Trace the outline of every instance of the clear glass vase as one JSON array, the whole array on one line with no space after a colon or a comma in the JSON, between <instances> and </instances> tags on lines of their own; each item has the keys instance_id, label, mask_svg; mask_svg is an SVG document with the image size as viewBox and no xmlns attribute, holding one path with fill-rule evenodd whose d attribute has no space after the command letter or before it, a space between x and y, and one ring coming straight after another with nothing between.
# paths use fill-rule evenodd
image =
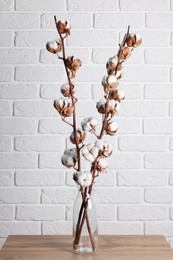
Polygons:
<instances>
[{"instance_id":1,"label":"clear glass vase","mask_svg":"<svg viewBox=\"0 0 173 260\"><path fill-rule=\"evenodd\" d=\"M98 229L97 218L96 205L93 199L92 195L88 194L87 188L86 187L84 192L79 191L73 207L73 249L74 253L79 254L81 254L92 253L96 251L98 247Z\"/></svg>"}]
</instances>

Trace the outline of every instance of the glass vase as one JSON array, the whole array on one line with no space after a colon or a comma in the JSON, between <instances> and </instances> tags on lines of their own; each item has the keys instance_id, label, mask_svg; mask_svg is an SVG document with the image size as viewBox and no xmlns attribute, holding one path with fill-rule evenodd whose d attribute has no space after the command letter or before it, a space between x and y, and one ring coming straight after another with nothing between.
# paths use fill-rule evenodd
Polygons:
<instances>
[{"instance_id":1,"label":"glass vase","mask_svg":"<svg viewBox=\"0 0 173 260\"><path fill-rule=\"evenodd\" d=\"M84 192L79 191L73 207L73 252L77 254L83 254L92 253L96 251L98 247L98 229L97 218L96 205L94 201L93 196L88 193L87 189L86 187Z\"/></svg>"}]
</instances>

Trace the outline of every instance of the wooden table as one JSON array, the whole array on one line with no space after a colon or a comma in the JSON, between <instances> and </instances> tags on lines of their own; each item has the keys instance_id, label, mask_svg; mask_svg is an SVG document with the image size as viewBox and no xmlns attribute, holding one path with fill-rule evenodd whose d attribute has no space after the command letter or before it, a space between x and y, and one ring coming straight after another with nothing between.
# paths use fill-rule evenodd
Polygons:
<instances>
[{"instance_id":1,"label":"wooden table","mask_svg":"<svg viewBox=\"0 0 173 260\"><path fill-rule=\"evenodd\" d=\"M72 252L71 237L69 236L46 236L34 235L30 236L19 235L17 236L9 236L5 244L0 252L0 259L3 260L44 260L173 260L173 250L169 246L167 242L163 236L119 236L99 236L99 250L95 253L91 255L76 255Z\"/></svg>"}]
</instances>

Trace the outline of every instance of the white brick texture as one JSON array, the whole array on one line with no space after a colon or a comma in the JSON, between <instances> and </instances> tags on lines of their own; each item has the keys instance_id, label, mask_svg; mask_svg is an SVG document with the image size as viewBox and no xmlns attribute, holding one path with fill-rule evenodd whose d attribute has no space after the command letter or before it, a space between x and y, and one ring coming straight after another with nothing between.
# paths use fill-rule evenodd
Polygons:
<instances>
[{"instance_id":1,"label":"white brick texture","mask_svg":"<svg viewBox=\"0 0 173 260\"><path fill-rule=\"evenodd\" d=\"M96 102L103 98L104 93L101 81L106 72L106 62L117 53L118 45L123 38L129 24L131 33L135 32L141 35L143 41L141 46L133 50L131 57L124 63L123 77L120 81L119 89L125 91L126 97L120 104L120 108L115 119L119 127L116 137L105 136L105 140L111 142L113 147L113 154L108 160L109 167L106 173L95 179L94 194L97 206L99 226L99 234L164 234L169 240L173 248L173 109L173 0L44 0L0 0L0 248L7 236L14 234L72 234L72 226L73 203L78 192L73 178L74 169L68 169L60 163L64 149L73 147L69 139L72 130L71 126L64 123L53 106L53 101L61 97L60 88L67 80L62 62L57 56L46 51L46 43L59 38L54 21L54 14L59 19L69 20L72 26L71 35L65 39L66 55L82 59L82 66L77 72L74 82L76 89L75 95L78 99L76 110L78 128L83 117L94 116L98 121L98 129L102 119L96 108ZM82 168L88 171L90 164L82 158ZM94 135L89 134L85 142L90 142L95 139ZM71 118L66 119L71 123Z\"/></svg>"}]
</instances>

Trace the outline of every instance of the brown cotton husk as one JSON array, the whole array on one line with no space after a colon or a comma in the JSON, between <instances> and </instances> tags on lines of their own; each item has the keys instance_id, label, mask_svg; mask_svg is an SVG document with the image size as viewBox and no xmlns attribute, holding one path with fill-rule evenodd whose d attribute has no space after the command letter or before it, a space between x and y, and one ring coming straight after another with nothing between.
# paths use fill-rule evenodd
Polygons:
<instances>
[{"instance_id":1,"label":"brown cotton husk","mask_svg":"<svg viewBox=\"0 0 173 260\"><path fill-rule=\"evenodd\" d=\"M79 144L83 142L85 140L86 136L86 132L81 129L77 129L76 132L76 140L75 139L74 132L72 132L72 134L70 136L70 141L74 144L76 144L77 141L77 144Z\"/></svg>"},{"instance_id":2,"label":"brown cotton husk","mask_svg":"<svg viewBox=\"0 0 173 260\"><path fill-rule=\"evenodd\" d=\"M142 39L140 38L138 39L136 35L136 34L132 35L128 35L130 36L128 37L126 42L128 47L132 47L135 48L139 46L142 42Z\"/></svg>"},{"instance_id":3,"label":"brown cotton husk","mask_svg":"<svg viewBox=\"0 0 173 260\"><path fill-rule=\"evenodd\" d=\"M66 66L70 69L71 73L71 77L74 78L76 74L77 69L82 65L82 63L80 59L74 59L74 56L69 56L65 61Z\"/></svg>"},{"instance_id":4,"label":"brown cotton husk","mask_svg":"<svg viewBox=\"0 0 173 260\"><path fill-rule=\"evenodd\" d=\"M56 110L60 113L60 115L64 117L68 117L71 116L72 112L73 114L74 108L72 105L68 104L65 104L67 103L63 102L63 106L62 104L61 106L57 100L54 101L54 106Z\"/></svg>"},{"instance_id":5,"label":"brown cotton husk","mask_svg":"<svg viewBox=\"0 0 173 260\"><path fill-rule=\"evenodd\" d=\"M57 52L61 52L62 48L62 43L57 41L51 41L53 42L48 42L46 45L46 49L50 52L54 54L59 53ZM51 44L56 45L55 47L51 46L53 45Z\"/></svg>"},{"instance_id":6,"label":"brown cotton husk","mask_svg":"<svg viewBox=\"0 0 173 260\"><path fill-rule=\"evenodd\" d=\"M122 98L118 90L113 90L115 91L112 91L110 95L110 99L113 99L119 102L121 102L121 99L122 101L125 97L125 96Z\"/></svg>"},{"instance_id":7,"label":"brown cotton husk","mask_svg":"<svg viewBox=\"0 0 173 260\"><path fill-rule=\"evenodd\" d=\"M128 47L122 47L120 50L119 58L125 60L129 58L130 57L132 53L130 48Z\"/></svg>"},{"instance_id":8,"label":"brown cotton husk","mask_svg":"<svg viewBox=\"0 0 173 260\"><path fill-rule=\"evenodd\" d=\"M65 22L59 21L56 23L56 26L58 30L61 34L70 34L71 25L68 24L68 21L63 21Z\"/></svg>"}]
</instances>

